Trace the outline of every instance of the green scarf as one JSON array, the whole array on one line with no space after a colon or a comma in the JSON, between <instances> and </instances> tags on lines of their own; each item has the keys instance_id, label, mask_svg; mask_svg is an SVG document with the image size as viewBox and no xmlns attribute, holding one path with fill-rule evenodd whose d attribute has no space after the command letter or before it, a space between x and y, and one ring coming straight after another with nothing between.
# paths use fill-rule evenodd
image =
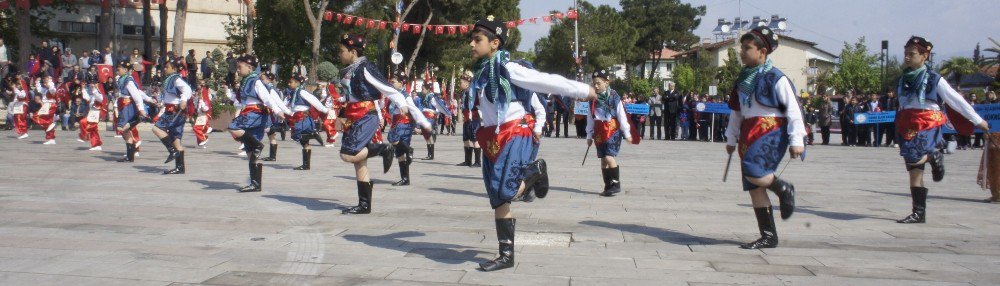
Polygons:
<instances>
[{"instance_id":1,"label":"green scarf","mask_svg":"<svg viewBox=\"0 0 1000 286\"><path fill-rule=\"evenodd\" d=\"M510 75L504 65L510 61L510 53L504 50L499 50L492 57L479 59L474 66L476 73L471 85L474 94L478 94L480 89L484 90L486 96L489 101L497 106L497 118L502 121L506 113L510 102L514 99L515 95L512 85L509 80ZM497 131L499 131L500 124L497 124Z\"/></svg>"},{"instance_id":2,"label":"green scarf","mask_svg":"<svg viewBox=\"0 0 1000 286\"><path fill-rule=\"evenodd\" d=\"M749 106L750 106L752 101L751 98L756 86L756 77L761 74L769 72L773 67L772 59L767 59L764 64L759 65L752 67L746 67L741 71L737 80L740 98L742 102Z\"/></svg>"},{"instance_id":3,"label":"green scarf","mask_svg":"<svg viewBox=\"0 0 1000 286\"><path fill-rule=\"evenodd\" d=\"M597 108L601 108L605 110L606 111L610 112L610 105L608 101L609 101L610 97L610 88L609 88L605 90L605 91L598 94L597 103Z\"/></svg>"},{"instance_id":4,"label":"green scarf","mask_svg":"<svg viewBox=\"0 0 1000 286\"><path fill-rule=\"evenodd\" d=\"M922 105L925 100L925 93L928 71L927 66L922 66L916 69L908 68L904 69L903 74L900 78L899 90L898 91L899 96L906 96L912 93L918 94L918 100Z\"/></svg>"}]
</instances>

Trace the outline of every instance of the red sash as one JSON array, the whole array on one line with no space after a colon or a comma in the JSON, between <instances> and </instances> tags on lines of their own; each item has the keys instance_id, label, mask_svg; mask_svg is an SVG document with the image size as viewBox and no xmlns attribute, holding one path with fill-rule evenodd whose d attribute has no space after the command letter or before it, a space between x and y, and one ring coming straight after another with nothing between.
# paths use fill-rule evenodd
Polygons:
<instances>
[{"instance_id":1,"label":"red sash","mask_svg":"<svg viewBox=\"0 0 1000 286\"><path fill-rule=\"evenodd\" d=\"M253 105L244 106L240 113L240 117L246 115L250 113L260 113L265 115L267 114L266 109L267 108L262 108L261 105L257 104L253 104Z\"/></svg>"},{"instance_id":2,"label":"red sash","mask_svg":"<svg viewBox=\"0 0 1000 286\"><path fill-rule=\"evenodd\" d=\"M117 107L118 111L120 111L124 109L127 105L131 104L132 101L130 97L119 97L117 101Z\"/></svg>"},{"instance_id":3,"label":"red sash","mask_svg":"<svg viewBox=\"0 0 1000 286\"><path fill-rule=\"evenodd\" d=\"M739 154L742 159L749 146L765 135L773 131L778 129L787 124L787 119L783 117L750 117L743 120L741 124L739 143Z\"/></svg>"},{"instance_id":4,"label":"red sash","mask_svg":"<svg viewBox=\"0 0 1000 286\"><path fill-rule=\"evenodd\" d=\"M353 102L347 104L344 110L344 117L351 122L359 120L370 112L375 110L375 105L373 101L362 101L360 102Z\"/></svg>"},{"instance_id":5,"label":"red sash","mask_svg":"<svg viewBox=\"0 0 1000 286\"><path fill-rule=\"evenodd\" d=\"M506 122L499 127L499 132L496 132L496 126L489 126L481 127L477 132L477 138L479 142L483 147L484 153L491 161L495 162L497 157L502 151L509 141L515 137L522 136L532 136L535 123L533 115L526 115L521 120L513 120Z\"/></svg>"},{"instance_id":6,"label":"red sash","mask_svg":"<svg viewBox=\"0 0 1000 286\"><path fill-rule=\"evenodd\" d=\"M911 140L916 136L918 132L939 127L945 124L947 119L942 112L933 110L905 109L897 113L896 125L897 131L906 140Z\"/></svg>"},{"instance_id":7,"label":"red sash","mask_svg":"<svg viewBox=\"0 0 1000 286\"><path fill-rule=\"evenodd\" d=\"M616 119L609 120L611 121L594 120L594 135L593 137L595 144L602 144L607 141L611 139L615 132L619 130L619 125Z\"/></svg>"},{"instance_id":8,"label":"red sash","mask_svg":"<svg viewBox=\"0 0 1000 286\"><path fill-rule=\"evenodd\" d=\"M432 111L424 111L422 112L424 115L428 120L433 122L434 119L436 119L436 112Z\"/></svg>"},{"instance_id":9,"label":"red sash","mask_svg":"<svg viewBox=\"0 0 1000 286\"><path fill-rule=\"evenodd\" d=\"M174 104L165 104L164 106L165 112L169 113L173 113L177 112L178 109L178 105Z\"/></svg>"},{"instance_id":10,"label":"red sash","mask_svg":"<svg viewBox=\"0 0 1000 286\"><path fill-rule=\"evenodd\" d=\"M411 123L411 119L409 115L407 114L397 114L392 116L392 121L394 125L401 124L409 124Z\"/></svg>"},{"instance_id":11,"label":"red sash","mask_svg":"<svg viewBox=\"0 0 1000 286\"><path fill-rule=\"evenodd\" d=\"M296 124L298 122L303 120L307 117L309 113L305 111L297 111L299 112L294 112L292 116L287 118L289 124L292 125Z\"/></svg>"}]
</instances>

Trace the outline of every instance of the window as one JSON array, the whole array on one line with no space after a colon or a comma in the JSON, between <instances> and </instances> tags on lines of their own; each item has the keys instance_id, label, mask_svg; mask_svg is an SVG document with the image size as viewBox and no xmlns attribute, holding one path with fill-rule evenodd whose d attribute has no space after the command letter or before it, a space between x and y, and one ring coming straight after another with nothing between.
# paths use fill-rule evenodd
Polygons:
<instances>
[{"instance_id":1,"label":"window","mask_svg":"<svg viewBox=\"0 0 1000 286\"><path fill-rule=\"evenodd\" d=\"M97 27L96 23L75 22L69 21L59 21L59 28L61 32L72 33L97 34Z\"/></svg>"}]
</instances>

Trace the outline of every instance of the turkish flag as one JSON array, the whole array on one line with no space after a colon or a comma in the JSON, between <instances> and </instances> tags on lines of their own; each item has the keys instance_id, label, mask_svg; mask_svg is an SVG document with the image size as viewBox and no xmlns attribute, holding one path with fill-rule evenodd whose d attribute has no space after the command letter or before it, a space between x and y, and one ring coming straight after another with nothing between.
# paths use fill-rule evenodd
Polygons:
<instances>
[{"instance_id":1,"label":"turkish flag","mask_svg":"<svg viewBox=\"0 0 1000 286\"><path fill-rule=\"evenodd\" d=\"M522 25L527 21L523 19L519 19L518 21L517 19L517 24L518 26Z\"/></svg>"},{"instance_id":2,"label":"turkish flag","mask_svg":"<svg viewBox=\"0 0 1000 286\"><path fill-rule=\"evenodd\" d=\"M340 13L337 13L336 16L337 22L339 22L343 21L343 19L344 15Z\"/></svg>"},{"instance_id":3,"label":"turkish flag","mask_svg":"<svg viewBox=\"0 0 1000 286\"><path fill-rule=\"evenodd\" d=\"M459 28L461 33L463 33L463 34L468 32L470 28L468 27L470 26L462 26Z\"/></svg>"},{"instance_id":4,"label":"turkish flag","mask_svg":"<svg viewBox=\"0 0 1000 286\"><path fill-rule=\"evenodd\" d=\"M538 19L537 17L533 17L535 18L530 18L528 21L533 24L536 24Z\"/></svg>"},{"instance_id":5,"label":"turkish flag","mask_svg":"<svg viewBox=\"0 0 1000 286\"><path fill-rule=\"evenodd\" d=\"M30 0L16 0L16 2L15 4L17 8L25 10L30 9L31 5Z\"/></svg>"},{"instance_id":6,"label":"turkish flag","mask_svg":"<svg viewBox=\"0 0 1000 286\"><path fill-rule=\"evenodd\" d=\"M108 64L97 64L96 67L97 65L98 78L101 83L105 83L106 82L113 77L113 70L112 65Z\"/></svg>"},{"instance_id":7,"label":"turkish flag","mask_svg":"<svg viewBox=\"0 0 1000 286\"><path fill-rule=\"evenodd\" d=\"M331 21L333 19L333 15L332 11L325 11L324 14L324 20L327 21Z\"/></svg>"},{"instance_id":8,"label":"turkish flag","mask_svg":"<svg viewBox=\"0 0 1000 286\"><path fill-rule=\"evenodd\" d=\"M451 34L455 34L457 30L457 27L455 26L449 26L448 29L448 33Z\"/></svg>"},{"instance_id":9,"label":"turkish flag","mask_svg":"<svg viewBox=\"0 0 1000 286\"><path fill-rule=\"evenodd\" d=\"M375 20L373 20L369 19L367 23L367 28L372 29L370 28L374 28L376 24Z\"/></svg>"},{"instance_id":10,"label":"turkish flag","mask_svg":"<svg viewBox=\"0 0 1000 286\"><path fill-rule=\"evenodd\" d=\"M506 25L508 28L512 28L516 27L516 23L514 21L510 21L506 23Z\"/></svg>"},{"instance_id":11,"label":"turkish flag","mask_svg":"<svg viewBox=\"0 0 1000 286\"><path fill-rule=\"evenodd\" d=\"M574 19L574 20L578 18L578 11L576 10L569 10L568 13L568 18L570 19Z\"/></svg>"},{"instance_id":12,"label":"turkish flag","mask_svg":"<svg viewBox=\"0 0 1000 286\"><path fill-rule=\"evenodd\" d=\"M420 34L422 30L421 25L417 24L414 24L410 26L412 26L412 30L414 34Z\"/></svg>"},{"instance_id":13,"label":"turkish flag","mask_svg":"<svg viewBox=\"0 0 1000 286\"><path fill-rule=\"evenodd\" d=\"M408 32L410 29L411 25L409 24L405 24L403 25L402 26L402 32Z\"/></svg>"},{"instance_id":14,"label":"turkish flag","mask_svg":"<svg viewBox=\"0 0 1000 286\"><path fill-rule=\"evenodd\" d=\"M435 34L442 34L444 31L444 27L440 26L436 26L435 29Z\"/></svg>"},{"instance_id":15,"label":"turkish flag","mask_svg":"<svg viewBox=\"0 0 1000 286\"><path fill-rule=\"evenodd\" d=\"M354 16L348 15L346 15L344 22L344 24L349 24L353 23Z\"/></svg>"},{"instance_id":16,"label":"turkish flag","mask_svg":"<svg viewBox=\"0 0 1000 286\"><path fill-rule=\"evenodd\" d=\"M564 15L562 14L564 13L558 12L554 14L557 19L563 19Z\"/></svg>"},{"instance_id":17,"label":"turkish flag","mask_svg":"<svg viewBox=\"0 0 1000 286\"><path fill-rule=\"evenodd\" d=\"M393 29L399 29L401 25L400 24L399 22L395 22L394 24L393 22Z\"/></svg>"},{"instance_id":18,"label":"turkish flag","mask_svg":"<svg viewBox=\"0 0 1000 286\"><path fill-rule=\"evenodd\" d=\"M384 29L382 30L386 29L387 25L387 23L383 21L378 21L378 28L380 29Z\"/></svg>"},{"instance_id":19,"label":"turkish flag","mask_svg":"<svg viewBox=\"0 0 1000 286\"><path fill-rule=\"evenodd\" d=\"M357 26L361 26L365 24L365 19L361 17L357 17L356 22L355 20L355 25Z\"/></svg>"},{"instance_id":20,"label":"turkish flag","mask_svg":"<svg viewBox=\"0 0 1000 286\"><path fill-rule=\"evenodd\" d=\"M552 17L550 16L543 16L542 18L544 23L545 22L547 23L552 21Z\"/></svg>"}]
</instances>

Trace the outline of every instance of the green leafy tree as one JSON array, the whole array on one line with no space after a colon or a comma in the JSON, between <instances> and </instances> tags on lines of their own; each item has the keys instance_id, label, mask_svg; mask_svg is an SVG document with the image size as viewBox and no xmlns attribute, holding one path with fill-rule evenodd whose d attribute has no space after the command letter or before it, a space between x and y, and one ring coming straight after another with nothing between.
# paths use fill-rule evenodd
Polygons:
<instances>
[{"instance_id":1,"label":"green leafy tree","mask_svg":"<svg viewBox=\"0 0 1000 286\"><path fill-rule=\"evenodd\" d=\"M676 89L684 93L695 91L696 93L698 90L696 84L695 73L694 69L688 64L680 64L674 68L673 73L676 86L675 85Z\"/></svg>"},{"instance_id":2,"label":"green leafy tree","mask_svg":"<svg viewBox=\"0 0 1000 286\"><path fill-rule=\"evenodd\" d=\"M608 5L594 6L589 2L581 1L579 5L580 12L579 25L579 33L581 40L581 53L586 52L587 56L583 58L584 71L590 71L608 68L614 65L624 63L633 57L634 50L626 47L632 47L639 37L638 30L630 26L627 19L618 11ZM548 35L535 44L537 59L536 65L542 70L567 75L573 74L576 65L573 56L574 44L573 46L574 21L568 20L558 21L552 26Z\"/></svg>"},{"instance_id":3,"label":"green leafy tree","mask_svg":"<svg viewBox=\"0 0 1000 286\"><path fill-rule=\"evenodd\" d=\"M638 30L639 36L638 40L634 45L639 52L633 53L632 64L640 66L640 75L653 79L659 60L655 60L647 77L644 63L650 55L660 56L663 47L678 50L686 49L698 41L699 37L692 32L700 25L701 17L705 15L707 9L704 5L696 6L676 0L621 0L622 15L626 15L630 24ZM622 45L619 47L631 47L628 45Z\"/></svg>"},{"instance_id":4,"label":"green leafy tree","mask_svg":"<svg viewBox=\"0 0 1000 286\"><path fill-rule=\"evenodd\" d=\"M875 92L881 81L877 55L867 53L868 49L865 43L865 38L861 37L856 43L852 45L845 42L844 47L840 55L841 62L839 68L833 75L833 84L838 91L843 92L850 90L854 90L860 93Z\"/></svg>"},{"instance_id":5,"label":"green leafy tree","mask_svg":"<svg viewBox=\"0 0 1000 286\"><path fill-rule=\"evenodd\" d=\"M740 63L739 56L734 48L729 48L727 51L727 58L722 67L719 68L717 77L719 81L718 89L721 95L722 94L726 93L733 88L736 81L743 67L744 66Z\"/></svg>"},{"instance_id":6,"label":"green leafy tree","mask_svg":"<svg viewBox=\"0 0 1000 286\"><path fill-rule=\"evenodd\" d=\"M339 75L339 71L333 63L325 61L318 65L317 70L317 76L318 80L328 82L337 79Z\"/></svg>"},{"instance_id":7,"label":"green leafy tree","mask_svg":"<svg viewBox=\"0 0 1000 286\"><path fill-rule=\"evenodd\" d=\"M73 13L79 13L78 6L71 0L54 0L50 5L40 6L37 0L33 0L29 9L25 10L20 8L12 1L8 1L9 9L0 10L0 33L10 53L10 61L16 61L20 68L27 60L34 46L41 39L53 38L56 34L49 29L49 21L55 16L54 11L63 11Z\"/></svg>"},{"instance_id":8,"label":"green leafy tree","mask_svg":"<svg viewBox=\"0 0 1000 286\"><path fill-rule=\"evenodd\" d=\"M943 62L939 67L938 70L943 76L949 76L953 78L957 89L961 89L961 78L966 75L971 75L979 72L979 68L972 59L965 57L956 57Z\"/></svg>"}]
</instances>

